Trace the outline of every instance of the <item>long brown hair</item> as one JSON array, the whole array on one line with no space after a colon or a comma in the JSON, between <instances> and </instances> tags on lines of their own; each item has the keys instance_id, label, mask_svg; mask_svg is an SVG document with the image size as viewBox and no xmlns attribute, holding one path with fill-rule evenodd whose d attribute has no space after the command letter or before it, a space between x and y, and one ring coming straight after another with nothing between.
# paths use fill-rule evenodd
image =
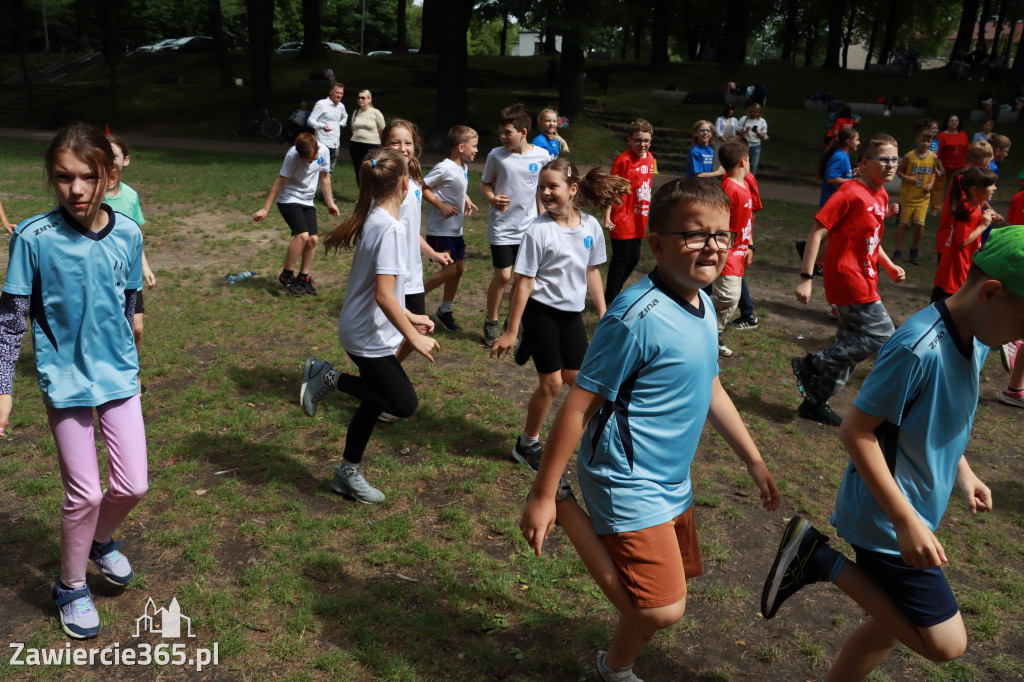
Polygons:
<instances>
[{"instance_id":1,"label":"long brown hair","mask_svg":"<svg viewBox=\"0 0 1024 682\"><path fill-rule=\"evenodd\" d=\"M59 130L46 151L44 165L48 183L51 191L55 191L53 174L57 155L62 152L69 152L87 164L99 177L104 194L111 178L117 173L114 161L114 153L109 141L99 129L84 123L73 123Z\"/></svg>"},{"instance_id":2,"label":"long brown hair","mask_svg":"<svg viewBox=\"0 0 1024 682\"><path fill-rule=\"evenodd\" d=\"M422 149L422 139L417 127L413 122L403 119L395 118L390 121L381 133L382 144L387 147L389 137L392 130L398 128L403 128L409 131L413 139L414 149L412 157L407 160L408 164L408 171L411 178L421 185L423 184L423 179L421 167L419 159Z\"/></svg>"},{"instance_id":3,"label":"long brown hair","mask_svg":"<svg viewBox=\"0 0 1024 682\"><path fill-rule=\"evenodd\" d=\"M573 206L588 205L600 212L610 205L622 205L622 194L630 191L631 186L629 181L624 178L606 173L599 167L592 168L586 175L581 177L578 170L574 164L566 158L558 158L548 162L540 171L551 171L559 173L568 185L578 184L578 192L573 202Z\"/></svg>"},{"instance_id":4,"label":"long brown hair","mask_svg":"<svg viewBox=\"0 0 1024 682\"><path fill-rule=\"evenodd\" d=\"M402 180L407 174L407 165L404 156L395 149L382 146L370 151L359 166L359 181L360 193L352 215L327 235L323 242L327 252L341 248L350 249L354 247L360 237L363 226L370 211L374 204L381 204L400 191Z\"/></svg>"},{"instance_id":5,"label":"long brown hair","mask_svg":"<svg viewBox=\"0 0 1024 682\"><path fill-rule=\"evenodd\" d=\"M972 167L960 173L955 174L950 183L949 197L951 213L957 221L966 221L970 216L973 205L969 203L968 192L971 188L986 188L997 183L998 176L988 168Z\"/></svg>"}]
</instances>

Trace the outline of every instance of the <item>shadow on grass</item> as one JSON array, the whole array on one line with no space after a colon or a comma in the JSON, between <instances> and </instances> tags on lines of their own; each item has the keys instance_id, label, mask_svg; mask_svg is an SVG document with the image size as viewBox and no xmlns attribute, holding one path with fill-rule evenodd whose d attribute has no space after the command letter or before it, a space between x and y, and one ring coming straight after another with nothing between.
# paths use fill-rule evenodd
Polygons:
<instances>
[{"instance_id":1,"label":"shadow on grass","mask_svg":"<svg viewBox=\"0 0 1024 682\"><path fill-rule=\"evenodd\" d=\"M992 495L997 509L1002 509L1009 510L1017 514L1024 515L1024 483L1014 480L1001 479L989 483L992 491Z\"/></svg>"},{"instance_id":2,"label":"shadow on grass","mask_svg":"<svg viewBox=\"0 0 1024 682\"><path fill-rule=\"evenodd\" d=\"M293 485L304 493L312 493L322 486L322 475L312 475L305 465L289 454L287 447L274 443L260 441L255 438L244 438L201 432L195 432L182 439L176 448L175 457L181 460L201 460L211 463L219 470L234 470L233 475L252 484L262 484L272 481Z\"/></svg>"}]
</instances>

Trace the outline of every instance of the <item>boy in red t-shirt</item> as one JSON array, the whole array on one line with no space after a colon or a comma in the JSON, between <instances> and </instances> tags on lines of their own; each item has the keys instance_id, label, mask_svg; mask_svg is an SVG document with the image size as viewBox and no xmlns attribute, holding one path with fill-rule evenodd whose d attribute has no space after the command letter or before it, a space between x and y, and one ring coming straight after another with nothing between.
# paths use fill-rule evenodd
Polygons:
<instances>
[{"instance_id":1,"label":"boy in red t-shirt","mask_svg":"<svg viewBox=\"0 0 1024 682\"><path fill-rule=\"evenodd\" d=\"M719 149L719 159L725 174L721 181L721 186L731 202L729 230L735 234L734 245L730 250L722 274L711 283L711 298L718 318L719 335L736 312L741 294L742 279L746 266L750 264L753 254L748 248L752 241L752 199L749 186L744 180L749 173L749 151L745 140L730 140ZM719 354L729 358L734 352L719 340Z\"/></svg>"},{"instance_id":2,"label":"boy in red t-shirt","mask_svg":"<svg viewBox=\"0 0 1024 682\"><path fill-rule=\"evenodd\" d=\"M838 307L839 321L833 345L817 353L793 358L792 365L803 400L798 409L798 416L838 427L843 420L829 407L828 400L841 389L858 363L876 352L893 333L894 326L877 293L878 265L885 269L895 283L905 280L905 271L892 262L881 246L884 219L898 213L898 205L888 206L888 196L883 184L893 179L900 158L896 141L889 135L877 134L868 138L861 146L860 177L841 186L819 211L806 243L800 282L795 292L800 303L808 303L812 293L813 267L821 242L827 231L829 238L823 269L823 281L828 302Z\"/></svg>"},{"instance_id":3,"label":"boy in red t-shirt","mask_svg":"<svg viewBox=\"0 0 1024 682\"><path fill-rule=\"evenodd\" d=\"M631 147L620 154L613 162L611 173L629 180L631 185L630 193L623 195L622 205L612 206L604 214L604 224L611 238L611 256L608 267L605 296L606 304L610 304L621 289L638 262L644 237L652 192L652 181L656 166L654 157L649 151L653 135L653 127L648 121L638 118L630 123L627 140Z\"/></svg>"}]
</instances>

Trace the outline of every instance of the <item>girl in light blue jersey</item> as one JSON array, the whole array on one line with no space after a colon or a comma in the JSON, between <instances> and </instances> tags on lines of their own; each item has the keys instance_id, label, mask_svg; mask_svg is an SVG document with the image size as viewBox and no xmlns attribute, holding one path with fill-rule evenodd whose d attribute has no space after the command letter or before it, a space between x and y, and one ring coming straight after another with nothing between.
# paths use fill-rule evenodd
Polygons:
<instances>
[{"instance_id":1,"label":"girl in light blue jersey","mask_svg":"<svg viewBox=\"0 0 1024 682\"><path fill-rule=\"evenodd\" d=\"M60 130L46 152L45 170L60 207L20 223L11 236L9 266L0 298L0 438L8 436L14 372L27 317L31 317L36 365L48 420L56 446L65 496L61 509L61 572L52 592L65 633L76 640L97 637L100 618L86 583L86 565L91 558L106 581L124 587L135 574L112 535L148 489L145 433L139 396L138 361L132 327L137 289L142 287L142 235L137 223L103 203L105 193L119 181L113 150L101 131L80 123ZM103 492L93 432L94 407L109 455L108 490Z\"/></svg>"}]
</instances>

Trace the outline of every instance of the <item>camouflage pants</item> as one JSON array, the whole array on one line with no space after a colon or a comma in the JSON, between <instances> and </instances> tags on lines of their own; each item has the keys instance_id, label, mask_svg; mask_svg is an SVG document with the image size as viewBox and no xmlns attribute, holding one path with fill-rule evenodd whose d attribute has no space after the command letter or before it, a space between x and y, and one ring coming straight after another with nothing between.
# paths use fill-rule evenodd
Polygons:
<instances>
[{"instance_id":1,"label":"camouflage pants","mask_svg":"<svg viewBox=\"0 0 1024 682\"><path fill-rule=\"evenodd\" d=\"M816 403L824 403L843 387L859 362L875 354L896 329L880 300L871 303L846 306L838 306L840 318L833 345L815 354L810 354L803 360L803 370L806 378L805 387L809 398Z\"/></svg>"}]
</instances>

